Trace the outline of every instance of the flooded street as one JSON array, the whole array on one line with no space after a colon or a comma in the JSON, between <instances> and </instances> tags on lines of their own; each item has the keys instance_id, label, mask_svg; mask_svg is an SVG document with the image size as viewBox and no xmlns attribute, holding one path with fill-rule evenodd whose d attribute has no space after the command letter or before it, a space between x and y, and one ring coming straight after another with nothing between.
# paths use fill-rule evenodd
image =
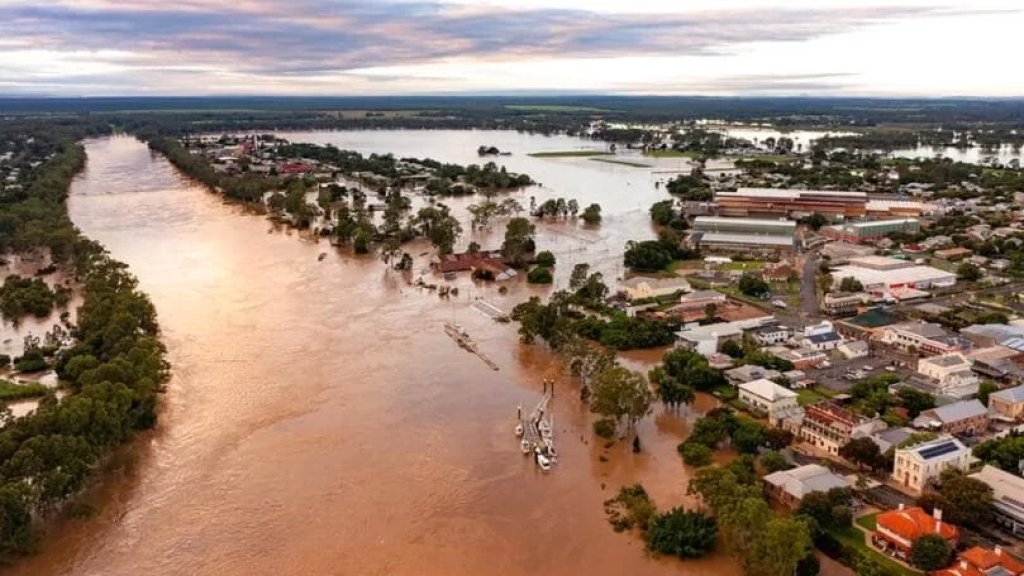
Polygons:
<instances>
[{"instance_id":1,"label":"flooded street","mask_svg":"<svg viewBox=\"0 0 1024 576\"><path fill-rule=\"evenodd\" d=\"M538 289L516 282L504 297L495 285L474 285L467 277L459 278L460 296L448 302L409 286L398 272L388 272L376 257L356 258L286 232L184 180L167 162L128 137L88 141L89 166L73 186L68 206L74 223L130 266L156 305L173 369L158 428L138 441L136 463L101 489L94 516L58 526L40 553L10 571L15 574L422 575L672 574L725 576L739 572L732 561L721 556L689 562L648 557L637 538L612 532L601 506L623 484L641 481L663 509L686 502L686 472L674 448L687 432L695 412L666 413L659 407L640 426L645 452L635 456L623 442L606 453L590 431L589 417L557 361L541 347L519 345L514 325L497 324L471 306L479 296L506 310ZM665 193L654 189L652 170L607 165L582 159L540 160L521 155L512 143L477 133L444 147L442 134L424 132L434 143L393 152L454 161L445 151L487 144L517 151L507 162L510 170L525 170L547 186L518 194L559 195L604 205L606 221L597 231L567 224L539 226L537 246L553 250L559 260L557 282L564 283L574 261L598 261L613 286L625 239L652 237L646 209ZM521 454L513 432L517 405L530 406L537 399L543 378L558 378L554 405L559 464L547 475ZM501 368L497 373L453 343L440 327L455 318ZM514 133L495 133L560 150L563 143ZM478 237L492 245L504 227L464 236L460 246ZM413 248L417 271L426 265L424 245ZM641 367L656 354L632 356L630 366ZM702 397L691 410L709 410L713 401ZM373 140L355 148L385 147L387 142ZM333 137L359 139L359 133L333 133ZM464 199L450 203L462 217Z\"/></svg>"}]
</instances>

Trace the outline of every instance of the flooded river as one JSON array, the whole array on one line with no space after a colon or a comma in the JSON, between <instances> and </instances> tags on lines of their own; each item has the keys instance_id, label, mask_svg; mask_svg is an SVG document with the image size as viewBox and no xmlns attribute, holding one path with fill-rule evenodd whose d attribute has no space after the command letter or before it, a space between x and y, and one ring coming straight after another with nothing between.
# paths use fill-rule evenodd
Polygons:
<instances>
[{"instance_id":1,"label":"flooded river","mask_svg":"<svg viewBox=\"0 0 1024 576\"><path fill-rule=\"evenodd\" d=\"M738 573L733 562L721 556L693 562L649 558L637 538L612 532L601 506L623 484L642 481L662 508L684 503L687 473L675 450L696 414L713 405L707 397L677 416L658 409L639 426L645 450L636 456L624 445L605 450L589 430L589 417L557 361L540 347L519 345L513 325L497 324L471 306L479 296L506 310L537 289L516 282L507 295L460 277L461 296L448 302L409 286L399 273L387 271L375 257L356 258L281 230L183 179L167 162L128 137L88 141L89 166L72 187L68 208L76 225L129 265L157 306L173 372L157 430L140 437L131 471L110 480L96 497L96 514L58 526L40 553L10 571L15 574L144 575L473 575L624 574L725 575ZM520 153L528 147L558 149L571 142L512 133L310 133L307 137L332 138L356 148L463 161L482 143L514 151L508 169L525 170L546 185L519 195L562 195L605 205L606 223L594 231L569 224L541 226L537 244L559 257L558 279L564 283L574 261L593 261L614 278L625 239L652 237L645 209L665 193L654 188L658 169L615 166L579 159L532 159ZM517 405L530 406L538 396L543 378L558 378L553 411L560 463L546 475L520 453L513 432ZM496 372L455 345L440 328L454 317L502 369ZM489 247L501 231L463 235ZM632 367L649 366L657 354L631 354ZM426 264L424 246L413 246L417 270Z\"/></svg>"}]
</instances>

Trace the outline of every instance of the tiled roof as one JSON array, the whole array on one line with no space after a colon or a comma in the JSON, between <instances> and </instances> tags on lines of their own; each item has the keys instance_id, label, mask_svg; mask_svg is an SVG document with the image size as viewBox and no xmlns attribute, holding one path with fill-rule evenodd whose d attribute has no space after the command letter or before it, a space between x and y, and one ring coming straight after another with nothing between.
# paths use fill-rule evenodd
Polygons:
<instances>
[{"instance_id":1,"label":"tiled roof","mask_svg":"<svg viewBox=\"0 0 1024 576\"><path fill-rule=\"evenodd\" d=\"M913 507L902 510L892 510L878 514L876 520L877 526L882 527L909 541L913 541L925 534L938 533L944 538L948 540L956 539L959 535L957 527L945 522L938 521L932 516L919 507Z\"/></svg>"}]
</instances>

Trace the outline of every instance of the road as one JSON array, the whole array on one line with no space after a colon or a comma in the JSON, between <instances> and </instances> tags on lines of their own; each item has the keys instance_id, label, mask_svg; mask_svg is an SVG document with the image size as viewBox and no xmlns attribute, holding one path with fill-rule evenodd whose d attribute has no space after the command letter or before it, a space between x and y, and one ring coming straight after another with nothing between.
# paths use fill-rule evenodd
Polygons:
<instances>
[{"instance_id":1,"label":"road","mask_svg":"<svg viewBox=\"0 0 1024 576\"><path fill-rule=\"evenodd\" d=\"M820 309L818 303L816 282L819 258L816 250L807 253L804 262L801 277L800 293L801 301L801 310L803 314L809 317L813 317L820 314Z\"/></svg>"}]
</instances>

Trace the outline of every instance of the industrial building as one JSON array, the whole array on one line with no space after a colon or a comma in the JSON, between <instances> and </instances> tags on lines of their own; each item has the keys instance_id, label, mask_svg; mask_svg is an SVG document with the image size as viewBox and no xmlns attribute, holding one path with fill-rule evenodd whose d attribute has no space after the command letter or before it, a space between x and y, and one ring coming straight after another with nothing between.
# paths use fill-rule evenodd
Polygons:
<instances>
[{"instance_id":1,"label":"industrial building","mask_svg":"<svg viewBox=\"0 0 1024 576\"><path fill-rule=\"evenodd\" d=\"M919 216L925 208L920 202L896 197L869 197L867 193L854 191L810 190L763 188L740 188L735 191L721 191L715 193L715 204L720 215L741 217L774 215L783 216L805 216L816 212L834 218L863 218L867 216Z\"/></svg>"},{"instance_id":2,"label":"industrial building","mask_svg":"<svg viewBox=\"0 0 1024 576\"><path fill-rule=\"evenodd\" d=\"M730 218L723 217L697 217L694 221L691 242L706 250L738 250L764 252L779 251L793 251L796 246L796 223L785 219Z\"/></svg>"},{"instance_id":3,"label":"industrial building","mask_svg":"<svg viewBox=\"0 0 1024 576\"><path fill-rule=\"evenodd\" d=\"M868 256L850 259L849 264L835 268L831 273L837 288L843 278L852 277L862 284L866 292L877 295L895 296L897 292L908 289L921 290L954 286L956 282L956 274L928 266L918 265L908 261L882 257Z\"/></svg>"},{"instance_id":4,"label":"industrial building","mask_svg":"<svg viewBox=\"0 0 1024 576\"><path fill-rule=\"evenodd\" d=\"M881 239L894 232L916 233L920 231L920 222L915 218L896 219L856 222L824 227L819 231L824 236L845 242L858 243L873 242Z\"/></svg>"}]
</instances>

